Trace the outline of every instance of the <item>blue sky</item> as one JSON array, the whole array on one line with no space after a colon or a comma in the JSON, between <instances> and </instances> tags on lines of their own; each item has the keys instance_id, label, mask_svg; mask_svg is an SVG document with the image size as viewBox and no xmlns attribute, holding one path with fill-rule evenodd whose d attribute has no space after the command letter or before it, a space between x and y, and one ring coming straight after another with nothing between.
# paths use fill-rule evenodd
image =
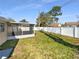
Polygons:
<instances>
[{"instance_id":1,"label":"blue sky","mask_svg":"<svg viewBox=\"0 0 79 59\"><path fill-rule=\"evenodd\" d=\"M62 23L72 21L79 21L79 15L78 17L79 13L79 0L0 0L0 16L2 16L12 18L16 20L16 21L20 21L20 20L25 18L25 19L31 23L35 23L37 17L41 11L45 11L46 12L50 10L53 6L58 5L62 6L62 14L63 12L62 16L59 17L60 21L59 19L59 23Z\"/></svg>"}]
</instances>

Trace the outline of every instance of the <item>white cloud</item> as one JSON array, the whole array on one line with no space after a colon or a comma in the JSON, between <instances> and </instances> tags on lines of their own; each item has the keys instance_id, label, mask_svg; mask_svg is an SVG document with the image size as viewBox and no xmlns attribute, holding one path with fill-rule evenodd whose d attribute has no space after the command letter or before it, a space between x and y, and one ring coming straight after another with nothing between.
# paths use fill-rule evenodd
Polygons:
<instances>
[{"instance_id":1,"label":"white cloud","mask_svg":"<svg viewBox=\"0 0 79 59\"><path fill-rule=\"evenodd\" d=\"M24 9L28 8L27 9L29 8L34 9L42 7L42 5L38 4L30 4L26 5L16 6L15 8L9 9L13 11Z\"/></svg>"},{"instance_id":2,"label":"white cloud","mask_svg":"<svg viewBox=\"0 0 79 59\"><path fill-rule=\"evenodd\" d=\"M7 14L15 12L26 9L37 9L42 7L44 5L40 4L29 4L27 5L22 5L16 6L8 10L2 12L2 14Z\"/></svg>"},{"instance_id":3,"label":"white cloud","mask_svg":"<svg viewBox=\"0 0 79 59\"><path fill-rule=\"evenodd\" d=\"M76 14L71 15L73 14L69 14L67 15L63 15L58 17L62 17L65 18L63 17L67 18L72 17L76 17Z\"/></svg>"},{"instance_id":4,"label":"white cloud","mask_svg":"<svg viewBox=\"0 0 79 59\"><path fill-rule=\"evenodd\" d=\"M47 3L49 3L57 1L58 0L42 0L42 2Z\"/></svg>"}]
</instances>

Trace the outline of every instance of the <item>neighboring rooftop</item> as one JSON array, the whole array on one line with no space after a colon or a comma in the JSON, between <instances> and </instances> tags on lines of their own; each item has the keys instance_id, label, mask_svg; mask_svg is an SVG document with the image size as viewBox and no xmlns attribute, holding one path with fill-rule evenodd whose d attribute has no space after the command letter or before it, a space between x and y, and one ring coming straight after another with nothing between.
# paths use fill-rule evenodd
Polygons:
<instances>
[{"instance_id":1,"label":"neighboring rooftop","mask_svg":"<svg viewBox=\"0 0 79 59\"><path fill-rule=\"evenodd\" d=\"M68 26L79 26L79 22L67 22L63 25Z\"/></svg>"},{"instance_id":2,"label":"neighboring rooftop","mask_svg":"<svg viewBox=\"0 0 79 59\"><path fill-rule=\"evenodd\" d=\"M61 27L61 24L57 23L54 23L47 26L51 27Z\"/></svg>"},{"instance_id":3,"label":"neighboring rooftop","mask_svg":"<svg viewBox=\"0 0 79 59\"><path fill-rule=\"evenodd\" d=\"M27 24L32 24L28 22L17 22L13 19L9 18L7 18L0 16L0 21L7 22L14 24L20 24L24 25L22 24L26 25ZM32 25L34 25L33 23Z\"/></svg>"},{"instance_id":4,"label":"neighboring rooftop","mask_svg":"<svg viewBox=\"0 0 79 59\"><path fill-rule=\"evenodd\" d=\"M0 21L9 22L9 20L7 18L0 16Z\"/></svg>"}]
</instances>

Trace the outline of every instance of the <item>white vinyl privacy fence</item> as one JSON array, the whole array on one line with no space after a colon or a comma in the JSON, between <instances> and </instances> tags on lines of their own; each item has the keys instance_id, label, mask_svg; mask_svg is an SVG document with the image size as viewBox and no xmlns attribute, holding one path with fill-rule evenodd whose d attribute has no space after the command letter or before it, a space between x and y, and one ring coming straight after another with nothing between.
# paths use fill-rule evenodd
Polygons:
<instances>
[{"instance_id":1,"label":"white vinyl privacy fence","mask_svg":"<svg viewBox=\"0 0 79 59\"><path fill-rule=\"evenodd\" d=\"M54 33L64 35L72 37L79 38L79 27L35 27L34 30L39 31L40 30L44 30L45 31Z\"/></svg>"}]
</instances>

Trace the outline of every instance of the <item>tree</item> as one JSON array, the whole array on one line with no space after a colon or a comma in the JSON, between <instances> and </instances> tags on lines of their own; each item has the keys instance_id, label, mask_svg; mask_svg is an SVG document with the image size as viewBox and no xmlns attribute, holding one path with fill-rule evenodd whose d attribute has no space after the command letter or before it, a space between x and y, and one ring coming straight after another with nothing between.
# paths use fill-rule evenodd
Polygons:
<instances>
[{"instance_id":1,"label":"tree","mask_svg":"<svg viewBox=\"0 0 79 59\"><path fill-rule=\"evenodd\" d=\"M49 14L53 17L53 21L54 21L58 22L58 18L56 16L62 15L61 10L61 6L55 6L47 13Z\"/></svg>"},{"instance_id":2,"label":"tree","mask_svg":"<svg viewBox=\"0 0 79 59\"><path fill-rule=\"evenodd\" d=\"M37 26L42 26L40 27L47 26L47 22L50 18L51 19L49 15L49 14L42 12L41 12L37 19Z\"/></svg>"},{"instance_id":3,"label":"tree","mask_svg":"<svg viewBox=\"0 0 79 59\"><path fill-rule=\"evenodd\" d=\"M52 23L57 23L58 22L58 18L56 16L62 15L61 11L61 7L59 6L54 6L50 11L46 13L42 12L41 12L36 20L37 20L37 26L47 26Z\"/></svg>"},{"instance_id":4,"label":"tree","mask_svg":"<svg viewBox=\"0 0 79 59\"><path fill-rule=\"evenodd\" d=\"M23 19L19 22L29 23L30 22L26 21L26 19Z\"/></svg>"},{"instance_id":5,"label":"tree","mask_svg":"<svg viewBox=\"0 0 79 59\"><path fill-rule=\"evenodd\" d=\"M61 11L61 7L59 6L54 6L48 13L53 16L57 16L62 15Z\"/></svg>"},{"instance_id":6,"label":"tree","mask_svg":"<svg viewBox=\"0 0 79 59\"><path fill-rule=\"evenodd\" d=\"M16 22L14 19L10 18L7 19L11 22Z\"/></svg>"}]
</instances>

